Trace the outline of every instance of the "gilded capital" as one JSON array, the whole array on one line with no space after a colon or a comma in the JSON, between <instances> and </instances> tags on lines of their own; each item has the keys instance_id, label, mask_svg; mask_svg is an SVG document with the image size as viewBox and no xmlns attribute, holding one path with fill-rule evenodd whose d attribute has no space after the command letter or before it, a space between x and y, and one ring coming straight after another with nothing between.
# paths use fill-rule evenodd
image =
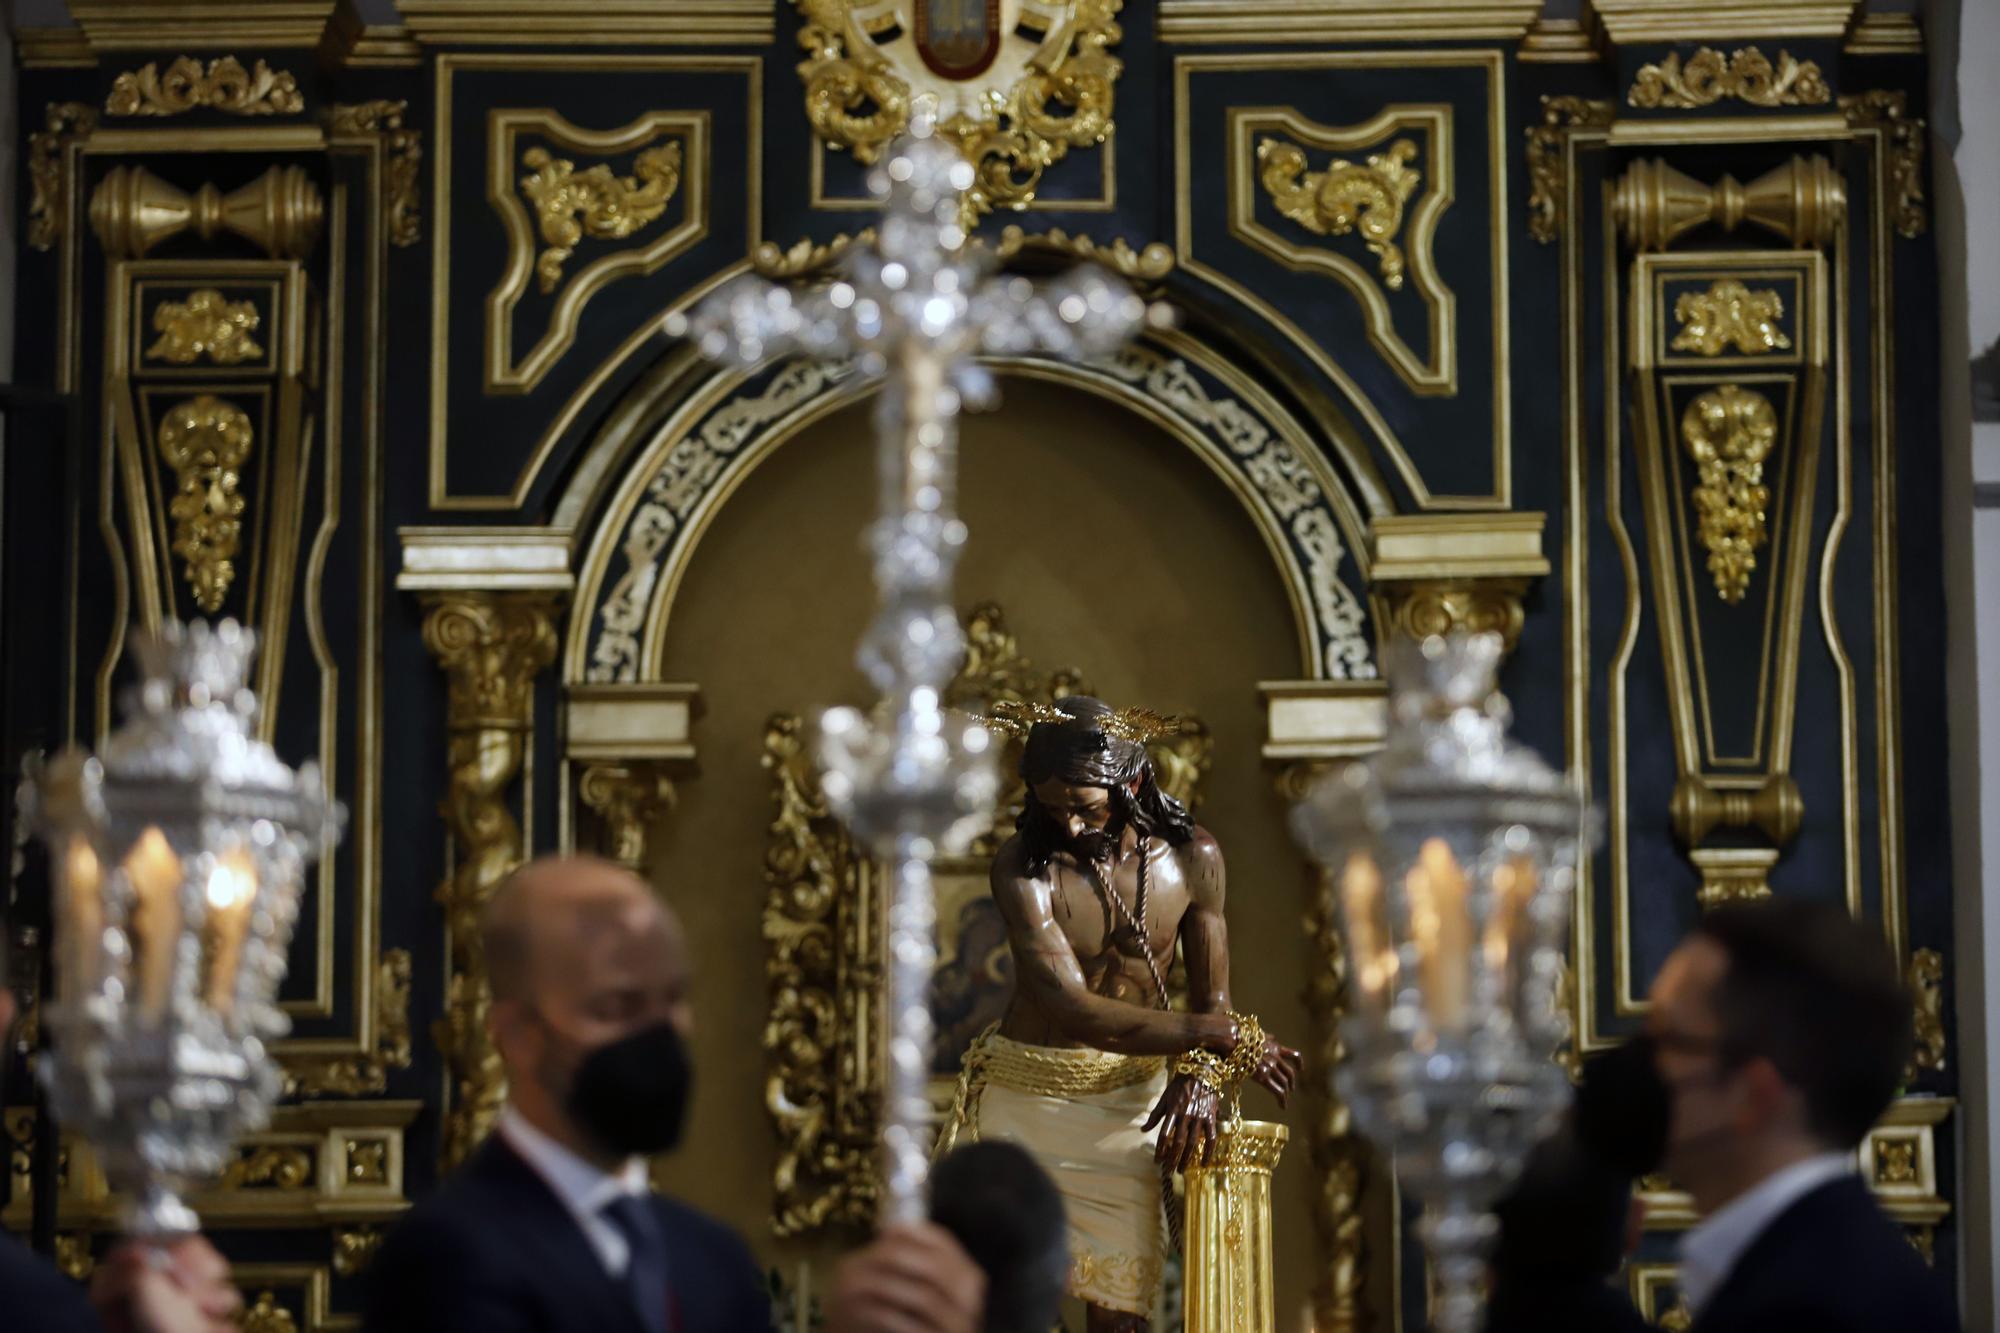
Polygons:
<instances>
[{"instance_id":1,"label":"gilded capital","mask_svg":"<svg viewBox=\"0 0 2000 1333\"><path fill-rule=\"evenodd\" d=\"M1370 534L1374 557L1370 573L1385 633L1399 633L1421 638L1458 630L1499 632L1509 653L1517 642L1524 619L1523 600L1532 582L1550 570L1541 550L1543 514L1510 512L1491 514L1428 514L1378 517Z\"/></svg>"},{"instance_id":2,"label":"gilded capital","mask_svg":"<svg viewBox=\"0 0 2000 1333\"><path fill-rule=\"evenodd\" d=\"M531 720L534 679L553 661L557 646L555 622L559 604L550 594L459 591L425 598L428 611L422 629L424 643L448 674L448 723L453 729L490 727L524 731Z\"/></svg>"},{"instance_id":3,"label":"gilded capital","mask_svg":"<svg viewBox=\"0 0 2000 1333\"><path fill-rule=\"evenodd\" d=\"M648 833L655 820L672 809L677 799L674 785L661 765L648 762L596 763L584 769L577 792L586 806L597 815L603 826L602 850L606 856L638 871L646 862Z\"/></svg>"}]
</instances>

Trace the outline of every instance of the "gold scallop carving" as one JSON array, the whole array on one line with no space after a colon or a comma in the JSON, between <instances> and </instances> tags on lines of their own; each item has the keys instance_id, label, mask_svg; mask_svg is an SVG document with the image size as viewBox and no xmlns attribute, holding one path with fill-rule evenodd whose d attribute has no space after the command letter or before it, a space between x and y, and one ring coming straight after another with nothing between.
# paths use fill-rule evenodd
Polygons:
<instances>
[{"instance_id":1,"label":"gold scallop carving","mask_svg":"<svg viewBox=\"0 0 2000 1333\"><path fill-rule=\"evenodd\" d=\"M1817 62L1798 60L1782 49L1775 64L1755 46L1745 46L1726 56L1715 48L1703 47L1683 63L1678 53L1669 53L1659 61L1640 67L1626 99L1635 108L1702 108L1730 98L1765 107L1826 105L1832 101L1831 91Z\"/></svg>"},{"instance_id":2,"label":"gold scallop carving","mask_svg":"<svg viewBox=\"0 0 2000 1333\"><path fill-rule=\"evenodd\" d=\"M248 70L233 56L223 56L206 64L184 55L170 62L163 73L157 62L117 75L105 104L107 114L117 117L172 117L203 107L242 116L267 116L299 113L305 104L295 77L287 71L274 71L260 58Z\"/></svg>"},{"instance_id":3,"label":"gold scallop carving","mask_svg":"<svg viewBox=\"0 0 2000 1333\"><path fill-rule=\"evenodd\" d=\"M1719 356L1732 346L1743 355L1758 355L1791 348L1792 342L1779 325L1784 312L1782 296L1774 289L1754 291L1735 279L1720 279L1706 291L1686 291L1676 299L1674 315L1681 327L1670 345L1673 351L1693 351L1708 357Z\"/></svg>"},{"instance_id":4,"label":"gold scallop carving","mask_svg":"<svg viewBox=\"0 0 2000 1333\"><path fill-rule=\"evenodd\" d=\"M189 293L183 302L164 302L155 308L152 323L159 336L147 349L147 358L187 366L205 356L216 365L234 365L264 356L263 348L251 337L261 322L254 301L228 301L218 289L202 288Z\"/></svg>"}]
</instances>

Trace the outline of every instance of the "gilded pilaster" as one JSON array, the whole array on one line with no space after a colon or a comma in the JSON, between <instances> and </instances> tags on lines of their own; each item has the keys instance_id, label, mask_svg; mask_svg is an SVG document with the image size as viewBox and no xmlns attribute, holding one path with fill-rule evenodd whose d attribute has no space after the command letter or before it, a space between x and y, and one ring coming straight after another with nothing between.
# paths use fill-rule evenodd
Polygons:
<instances>
[{"instance_id":1,"label":"gilded pilaster","mask_svg":"<svg viewBox=\"0 0 2000 1333\"><path fill-rule=\"evenodd\" d=\"M447 675L448 788L441 810L456 845L455 870L435 895L445 912L450 959L444 1015L433 1028L454 1084L453 1104L445 1118L441 1156L446 1167L459 1163L484 1135L505 1098L505 1076L485 1028L490 998L478 916L497 885L527 854L522 830L509 805L509 791L520 773L532 724L535 679L555 659L558 598L545 592L501 593L465 590L427 596L422 638Z\"/></svg>"}]
</instances>

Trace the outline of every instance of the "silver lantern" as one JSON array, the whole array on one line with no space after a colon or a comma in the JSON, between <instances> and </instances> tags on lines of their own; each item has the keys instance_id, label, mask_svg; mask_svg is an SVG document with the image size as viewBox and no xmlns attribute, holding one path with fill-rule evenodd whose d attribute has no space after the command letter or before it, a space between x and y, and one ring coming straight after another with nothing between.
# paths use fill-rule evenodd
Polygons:
<instances>
[{"instance_id":1,"label":"silver lantern","mask_svg":"<svg viewBox=\"0 0 2000 1333\"><path fill-rule=\"evenodd\" d=\"M1343 1033L1351 1056L1335 1077L1362 1130L1394 1159L1398 1180L1424 1208L1419 1227L1440 1290L1433 1326L1451 1333L1471 1333L1480 1322L1485 1256L1498 1228L1491 1211L1530 1148L1568 1103L1570 1084L1554 1057L1570 1026L1558 999L1578 860L1589 828L1585 803L1564 777L1507 735L1511 712L1495 681L1504 648L1499 634L1459 634L1393 643L1389 652L1390 718L1385 750L1323 781L1293 813L1297 837L1326 869L1343 918L1350 997Z\"/></svg>"},{"instance_id":2,"label":"silver lantern","mask_svg":"<svg viewBox=\"0 0 2000 1333\"><path fill-rule=\"evenodd\" d=\"M280 1082L266 1044L290 1028L277 1002L306 866L337 843L342 815L313 763L292 771L253 732L258 705L246 682L257 636L233 622L178 624L133 637L141 678L125 699L123 721L94 757L74 748L30 769L18 792L24 820L50 849L57 995L46 1016L54 1047L42 1070L57 1118L90 1139L113 1188L129 1200L124 1227L135 1236L164 1237L196 1230L200 1223L181 1195L223 1167L241 1134L266 1125Z\"/></svg>"}]
</instances>

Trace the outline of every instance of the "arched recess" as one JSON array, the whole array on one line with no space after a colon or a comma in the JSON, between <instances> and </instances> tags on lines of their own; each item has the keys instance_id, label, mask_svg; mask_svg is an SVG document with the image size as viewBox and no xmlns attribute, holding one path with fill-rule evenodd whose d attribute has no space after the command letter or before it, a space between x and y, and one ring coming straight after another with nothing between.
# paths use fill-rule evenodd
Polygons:
<instances>
[{"instance_id":1,"label":"arched recess","mask_svg":"<svg viewBox=\"0 0 2000 1333\"><path fill-rule=\"evenodd\" d=\"M660 663L677 588L707 524L746 476L786 440L872 389L845 364L797 361L749 376L706 368L679 354L663 362L652 383L677 404L621 467L618 457L634 443L615 419L582 459L554 518L567 528L589 513L596 517L579 544L576 594L562 661L564 685L639 683L661 681ZM1375 639L1368 611L1368 522L1385 508L1380 492L1368 487L1359 498L1334 468L1316 434L1270 391L1216 349L1182 333L1161 330L1109 360L1083 365L1033 357L993 359L988 364L1008 375L1066 383L1106 398L1157 424L1196 453L1253 520L1289 593L1300 641L1300 675L1306 679L1367 680L1377 676ZM1373 476L1365 456L1354 461Z\"/></svg>"}]
</instances>

